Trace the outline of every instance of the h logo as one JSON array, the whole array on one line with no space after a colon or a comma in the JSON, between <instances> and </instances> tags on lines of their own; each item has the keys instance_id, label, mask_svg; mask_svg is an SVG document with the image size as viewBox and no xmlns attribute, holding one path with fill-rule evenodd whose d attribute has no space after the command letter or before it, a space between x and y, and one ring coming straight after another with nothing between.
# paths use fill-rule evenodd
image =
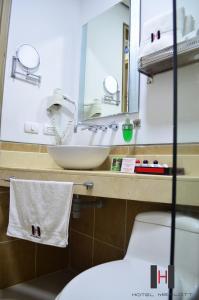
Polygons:
<instances>
[{"instance_id":1,"label":"h logo","mask_svg":"<svg viewBox=\"0 0 199 300\"><path fill-rule=\"evenodd\" d=\"M157 269L157 265L151 265L151 287L152 289L156 289L157 288L157 284L161 284L159 283L163 282L167 285L169 289L174 288L174 266L169 264L168 269L161 273L161 271Z\"/></svg>"},{"instance_id":2,"label":"h logo","mask_svg":"<svg viewBox=\"0 0 199 300\"><path fill-rule=\"evenodd\" d=\"M159 40L161 37L161 33L159 29L155 35L155 33L151 33L151 42L152 44L155 40L155 39Z\"/></svg>"},{"instance_id":3,"label":"h logo","mask_svg":"<svg viewBox=\"0 0 199 300\"><path fill-rule=\"evenodd\" d=\"M35 226L33 225L31 226L32 232L32 236L36 238L40 238L41 236L41 231L39 226Z\"/></svg>"}]
</instances>

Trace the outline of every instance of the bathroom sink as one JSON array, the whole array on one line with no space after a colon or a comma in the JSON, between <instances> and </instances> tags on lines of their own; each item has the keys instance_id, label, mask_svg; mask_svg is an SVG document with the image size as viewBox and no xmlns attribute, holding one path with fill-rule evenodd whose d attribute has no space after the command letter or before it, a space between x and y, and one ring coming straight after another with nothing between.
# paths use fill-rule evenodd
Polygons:
<instances>
[{"instance_id":1,"label":"bathroom sink","mask_svg":"<svg viewBox=\"0 0 199 300\"><path fill-rule=\"evenodd\" d=\"M68 145L57 145L55 146L48 146L48 152L50 155L59 166L65 169L94 169L100 166L105 160L108 156L110 151L110 147L108 146L98 146Z\"/></svg>"}]
</instances>

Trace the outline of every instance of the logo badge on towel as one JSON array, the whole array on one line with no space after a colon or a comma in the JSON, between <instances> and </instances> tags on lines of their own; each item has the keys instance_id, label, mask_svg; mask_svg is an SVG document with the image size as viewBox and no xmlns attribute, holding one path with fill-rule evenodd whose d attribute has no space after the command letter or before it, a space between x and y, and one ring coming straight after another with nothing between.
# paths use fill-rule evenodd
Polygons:
<instances>
[{"instance_id":1,"label":"logo badge on towel","mask_svg":"<svg viewBox=\"0 0 199 300\"><path fill-rule=\"evenodd\" d=\"M32 225L31 227L32 231L31 237L32 236L36 238L41 238L41 230L39 226Z\"/></svg>"},{"instance_id":2,"label":"logo badge on towel","mask_svg":"<svg viewBox=\"0 0 199 300\"><path fill-rule=\"evenodd\" d=\"M151 33L151 42L152 44L155 40L155 39L159 40L161 37L161 33L159 29L155 35L155 33Z\"/></svg>"}]
</instances>

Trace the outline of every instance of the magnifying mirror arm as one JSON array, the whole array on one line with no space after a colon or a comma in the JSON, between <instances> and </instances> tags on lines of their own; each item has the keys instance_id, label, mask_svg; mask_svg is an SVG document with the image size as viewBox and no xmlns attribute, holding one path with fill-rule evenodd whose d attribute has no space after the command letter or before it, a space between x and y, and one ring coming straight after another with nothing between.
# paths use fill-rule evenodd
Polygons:
<instances>
[{"instance_id":1,"label":"magnifying mirror arm","mask_svg":"<svg viewBox=\"0 0 199 300\"><path fill-rule=\"evenodd\" d=\"M104 95L103 102L109 104L119 106L120 102L120 90L118 90L115 94L115 95L108 94Z\"/></svg>"},{"instance_id":2,"label":"magnifying mirror arm","mask_svg":"<svg viewBox=\"0 0 199 300\"><path fill-rule=\"evenodd\" d=\"M31 73L31 70L27 68L28 69L24 70L24 73L17 71L17 65L19 62L18 58L15 56L13 56L12 60L12 64L11 77L15 79L19 79L20 80L25 81L34 85L40 85L41 81L41 77L42 76Z\"/></svg>"}]
</instances>

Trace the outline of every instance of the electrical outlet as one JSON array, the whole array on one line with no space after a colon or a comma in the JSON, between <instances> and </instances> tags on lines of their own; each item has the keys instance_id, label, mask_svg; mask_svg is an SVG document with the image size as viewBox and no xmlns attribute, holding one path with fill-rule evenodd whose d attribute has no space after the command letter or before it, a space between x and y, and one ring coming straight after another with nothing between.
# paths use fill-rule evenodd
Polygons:
<instances>
[{"instance_id":1,"label":"electrical outlet","mask_svg":"<svg viewBox=\"0 0 199 300\"><path fill-rule=\"evenodd\" d=\"M54 126L47 124L44 125L43 134L46 135L55 136L55 133Z\"/></svg>"}]
</instances>

